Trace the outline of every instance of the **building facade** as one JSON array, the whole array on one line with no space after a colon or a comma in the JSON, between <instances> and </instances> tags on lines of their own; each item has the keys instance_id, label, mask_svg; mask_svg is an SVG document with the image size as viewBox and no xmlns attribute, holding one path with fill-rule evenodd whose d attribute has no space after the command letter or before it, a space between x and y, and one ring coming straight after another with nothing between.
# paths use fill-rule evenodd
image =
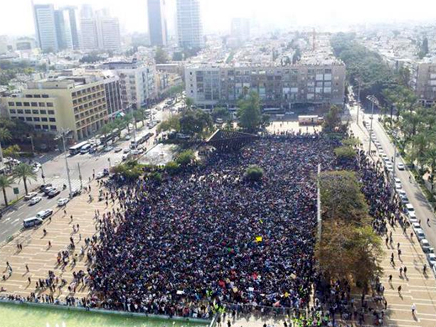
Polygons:
<instances>
[{"instance_id":1,"label":"building facade","mask_svg":"<svg viewBox=\"0 0 436 327\"><path fill-rule=\"evenodd\" d=\"M342 105L344 100L345 84L345 64L338 63L327 65L304 65L300 64L288 66L267 66L257 67L245 66L241 67L221 66L189 66L185 68L186 96L192 98L196 105L210 108L219 105L234 107L240 98L251 91L258 93L264 108L289 108L294 104L333 104Z\"/></svg>"},{"instance_id":2,"label":"building facade","mask_svg":"<svg viewBox=\"0 0 436 327\"><path fill-rule=\"evenodd\" d=\"M417 64L413 84L415 92L419 102L424 106L430 107L436 103L436 63L424 62Z\"/></svg>"},{"instance_id":3,"label":"building facade","mask_svg":"<svg viewBox=\"0 0 436 327\"><path fill-rule=\"evenodd\" d=\"M18 119L34 126L35 130L54 133L58 133L63 130L68 130L73 132L75 141L91 136L96 132L105 124L108 119L108 115L105 90L105 85L103 81L91 76L68 76L28 83L28 89L19 94L1 99L6 108L10 118Z\"/></svg>"},{"instance_id":4,"label":"building facade","mask_svg":"<svg viewBox=\"0 0 436 327\"><path fill-rule=\"evenodd\" d=\"M104 63L100 68L107 70L114 70L120 79L121 96L123 104L123 108L127 109L128 108L137 109L146 106L152 100L156 98L157 94L155 78L155 70L153 66L145 64L136 60L131 62L112 62Z\"/></svg>"},{"instance_id":5,"label":"building facade","mask_svg":"<svg viewBox=\"0 0 436 327\"><path fill-rule=\"evenodd\" d=\"M165 46L167 43L167 31L165 9L165 0L148 0L148 23L150 39L150 44L153 46Z\"/></svg>"},{"instance_id":6,"label":"building facade","mask_svg":"<svg viewBox=\"0 0 436 327\"><path fill-rule=\"evenodd\" d=\"M121 50L121 41L119 21L118 18L108 17L97 18L97 27L98 43L99 49L110 51L117 51Z\"/></svg>"},{"instance_id":7,"label":"building facade","mask_svg":"<svg viewBox=\"0 0 436 327\"><path fill-rule=\"evenodd\" d=\"M203 33L201 17L199 0L177 0L177 34L179 47L185 48L189 48L198 49L203 47Z\"/></svg>"},{"instance_id":8,"label":"building facade","mask_svg":"<svg viewBox=\"0 0 436 327\"><path fill-rule=\"evenodd\" d=\"M36 36L39 47L45 52L57 52L59 48L56 27L55 11L53 5L49 4L39 4L33 6L34 21L35 27Z\"/></svg>"},{"instance_id":9,"label":"building facade","mask_svg":"<svg viewBox=\"0 0 436 327\"><path fill-rule=\"evenodd\" d=\"M248 40L250 36L250 23L249 19L245 18L233 18L231 22L231 36L237 40L239 44Z\"/></svg>"}]
</instances>

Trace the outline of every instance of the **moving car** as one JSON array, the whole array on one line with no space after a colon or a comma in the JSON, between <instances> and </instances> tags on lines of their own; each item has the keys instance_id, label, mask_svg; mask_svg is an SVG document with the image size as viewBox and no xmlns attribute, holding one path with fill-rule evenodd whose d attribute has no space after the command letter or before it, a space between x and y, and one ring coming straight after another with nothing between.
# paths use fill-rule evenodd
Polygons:
<instances>
[{"instance_id":1,"label":"moving car","mask_svg":"<svg viewBox=\"0 0 436 327\"><path fill-rule=\"evenodd\" d=\"M48 193L48 197L51 198L57 196L59 194L60 194L61 191L59 189L55 188L54 188Z\"/></svg>"},{"instance_id":2,"label":"moving car","mask_svg":"<svg viewBox=\"0 0 436 327\"><path fill-rule=\"evenodd\" d=\"M43 219L43 220L47 218L53 214L53 210L51 209L46 209L41 211L36 214L36 217L39 218Z\"/></svg>"},{"instance_id":3,"label":"moving car","mask_svg":"<svg viewBox=\"0 0 436 327\"><path fill-rule=\"evenodd\" d=\"M117 153L122 151L122 148L118 147L116 148L115 148L114 152Z\"/></svg>"},{"instance_id":4,"label":"moving car","mask_svg":"<svg viewBox=\"0 0 436 327\"><path fill-rule=\"evenodd\" d=\"M111 146L107 146L102 150L105 152L109 152L113 150L114 148Z\"/></svg>"},{"instance_id":5,"label":"moving car","mask_svg":"<svg viewBox=\"0 0 436 327\"><path fill-rule=\"evenodd\" d=\"M405 170L405 165L403 163L399 162L397 165L397 168L400 170Z\"/></svg>"},{"instance_id":6,"label":"moving car","mask_svg":"<svg viewBox=\"0 0 436 327\"><path fill-rule=\"evenodd\" d=\"M81 190L77 189L73 189L71 192L71 197L74 197L81 194Z\"/></svg>"},{"instance_id":7,"label":"moving car","mask_svg":"<svg viewBox=\"0 0 436 327\"><path fill-rule=\"evenodd\" d=\"M51 187L46 187L44 190L44 194L47 195L53 190L57 188L53 187L49 186Z\"/></svg>"},{"instance_id":8,"label":"moving car","mask_svg":"<svg viewBox=\"0 0 436 327\"><path fill-rule=\"evenodd\" d=\"M124 138L126 139L124 140L130 140L131 138L131 136L130 135L126 135Z\"/></svg>"},{"instance_id":9,"label":"moving car","mask_svg":"<svg viewBox=\"0 0 436 327\"><path fill-rule=\"evenodd\" d=\"M104 177L109 175L109 173L108 169L105 169L101 172L97 173L96 178L96 179L100 179Z\"/></svg>"},{"instance_id":10,"label":"moving car","mask_svg":"<svg viewBox=\"0 0 436 327\"><path fill-rule=\"evenodd\" d=\"M38 203L42 200L42 197L36 196L38 197L34 197L29 201L29 205L31 206L34 205Z\"/></svg>"},{"instance_id":11,"label":"moving car","mask_svg":"<svg viewBox=\"0 0 436 327\"><path fill-rule=\"evenodd\" d=\"M23 223L23 227L26 228L34 227L35 226L39 225L43 223L43 220L40 218L36 217L32 217L30 218L24 219Z\"/></svg>"},{"instance_id":12,"label":"moving car","mask_svg":"<svg viewBox=\"0 0 436 327\"><path fill-rule=\"evenodd\" d=\"M57 205L60 207L65 206L69 201L69 199L67 198L62 198L57 201Z\"/></svg>"},{"instance_id":13,"label":"moving car","mask_svg":"<svg viewBox=\"0 0 436 327\"><path fill-rule=\"evenodd\" d=\"M128 154L123 154L121 158L122 160L123 161L127 161L125 160L129 159L130 155L130 153Z\"/></svg>"},{"instance_id":14,"label":"moving car","mask_svg":"<svg viewBox=\"0 0 436 327\"><path fill-rule=\"evenodd\" d=\"M37 196L37 193L35 192L31 192L27 194L24 198L25 201L26 199L26 201L31 199Z\"/></svg>"},{"instance_id":15,"label":"moving car","mask_svg":"<svg viewBox=\"0 0 436 327\"><path fill-rule=\"evenodd\" d=\"M51 183L48 183L41 185L40 188L39 188L41 192L44 192L46 188L52 187L52 184Z\"/></svg>"},{"instance_id":16,"label":"moving car","mask_svg":"<svg viewBox=\"0 0 436 327\"><path fill-rule=\"evenodd\" d=\"M130 153L131 150L129 148L125 148L123 151L124 154Z\"/></svg>"},{"instance_id":17,"label":"moving car","mask_svg":"<svg viewBox=\"0 0 436 327\"><path fill-rule=\"evenodd\" d=\"M396 189L402 189L402 187L401 180L399 178L395 178L395 185Z\"/></svg>"}]
</instances>

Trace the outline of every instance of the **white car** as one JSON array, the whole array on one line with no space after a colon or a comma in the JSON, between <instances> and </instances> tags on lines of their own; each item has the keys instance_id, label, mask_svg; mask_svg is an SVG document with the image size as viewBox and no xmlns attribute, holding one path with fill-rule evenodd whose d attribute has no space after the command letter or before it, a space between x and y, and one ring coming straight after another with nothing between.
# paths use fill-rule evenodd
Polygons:
<instances>
[{"instance_id":1,"label":"white car","mask_svg":"<svg viewBox=\"0 0 436 327\"><path fill-rule=\"evenodd\" d=\"M69 199L67 198L62 198L58 200L57 205L60 207L65 206L69 201Z\"/></svg>"},{"instance_id":2,"label":"white car","mask_svg":"<svg viewBox=\"0 0 436 327\"><path fill-rule=\"evenodd\" d=\"M125 161L129 158L130 154L123 154L121 158L123 162L124 161Z\"/></svg>"},{"instance_id":3,"label":"white car","mask_svg":"<svg viewBox=\"0 0 436 327\"><path fill-rule=\"evenodd\" d=\"M427 258L431 267L434 267L436 264L436 255L433 253L428 253L427 256Z\"/></svg>"},{"instance_id":4,"label":"white car","mask_svg":"<svg viewBox=\"0 0 436 327\"><path fill-rule=\"evenodd\" d=\"M400 170L405 170L405 165L403 163L399 162L397 165L397 168Z\"/></svg>"},{"instance_id":5,"label":"white car","mask_svg":"<svg viewBox=\"0 0 436 327\"><path fill-rule=\"evenodd\" d=\"M42 200L42 197L36 196L38 197L33 197L29 202L30 207L32 205L34 205L38 203Z\"/></svg>"},{"instance_id":6,"label":"white car","mask_svg":"<svg viewBox=\"0 0 436 327\"><path fill-rule=\"evenodd\" d=\"M126 140L130 140L131 138L131 136L129 135L127 135L123 138Z\"/></svg>"},{"instance_id":7,"label":"white car","mask_svg":"<svg viewBox=\"0 0 436 327\"><path fill-rule=\"evenodd\" d=\"M425 239L425 235L424 231L420 228L416 229L415 228L415 233L418 239L418 240L422 240Z\"/></svg>"},{"instance_id":8,"label":"white car","mask_svg":"<svg viewBox=\"0 0 436 327\"><path fill-rule=\"evenodd\" d=\"M53 214L53 210L51 209L45 209L47 210L43 210L37 213L36 216L38 218L44 219L52 215Z\"/></svg>"},{"instance_id":9,"label":"white car","mask_svg":"<svg viewBox=\"0 0 436 327\"><path fill-rule=\"evenodd\" d=\"M139 150L132 150L131 153L133 155L138 155L139 154Z\"/></svg>"},{"instance_id":10,"label":"white car","mask_svg":"<svg viewBox=\"0 0 436 327\"><path fill-rule=\"evenodd\" d=\"M131 150L129 148L125 148L123 151L124 154L126 154L130 153Z\"/></svg>"},{"instance_id":11,"label":"white car","mask_svg":"<svg viewBox=\"0 0 436 327\"><path fill-rule=\"evenodd\" d=\"M102 172L98 172L96 176L96 178L97 180L103 178L104 177L104 173Z\"/></svg>"},{"instance_id":12,"label":"white car","mask_svg":"<svg viewBox=\"0 0 436 327\"><path fill-rule=\"evenodd\" d=\"M415 210L412 204L408 203L407 205L406 203L406 211L407 213L411 213L411 212L415 213Z\"/></svg>"},{"instance_id":13,"label":"white car","mask_svg":"<svg viewBox=\"0 0 436 327\"><path fill-rule=\"evenodd\" d=\"M31 192L27 194L24 198L26 201L31 199L37 196L37 192Z\"/></svg>"},{"instance_id":14,"label":"white car","mask_svg":"<svg viewBox=\"0 0 436 327\"><path fill-rule=\"evenodd\" d=\"M115 148L111 146L107 146L102 150L105 152L109 152L113 150Z\"/></svg>"},{"instance_id":15,"label":"white car","mask_svg":"<svg viewBox=\"0 0 436 327\"><path fill-rule=\"evenodd\" d=\"M399 178L395 178L395 185L396 189L402 189L402 187L401 180Z\"/></svg>"}]
</instances>

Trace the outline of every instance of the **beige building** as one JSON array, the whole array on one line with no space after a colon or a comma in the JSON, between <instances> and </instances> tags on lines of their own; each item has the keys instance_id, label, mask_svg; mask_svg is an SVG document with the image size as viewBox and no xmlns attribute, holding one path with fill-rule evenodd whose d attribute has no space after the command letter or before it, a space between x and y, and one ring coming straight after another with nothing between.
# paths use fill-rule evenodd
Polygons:
<instances>
[{"instance_id":1,"label":"beige building","mask_svg":"<svg viewBox=\"0 0 436 327\"><path fill-rule=\"evenodd\" d=\"M436 63L422 62L417 64L415 75L412 83L414 87L416 96L417 96L419 102L424 106L431 106L436 103Z\"/></svg>"},{"instance_id":2,"label":"beige building","mask_svg":"<svg viewBox=\"0 0 436 327\"><path fill-rule=\"evenodd\" d=\"M105 86L103 81L94 76L58 76L53 78L36 82L32 82L28 83L28 88L20 94L1 99L6 108L8 114L10 118L19 119L34 126L37 131L43 131L57 133L63 130L70 130L74 135L76 141L90 136L105 124L108 118L108 113L105 95Z\"/></svg>"}]
</instances>

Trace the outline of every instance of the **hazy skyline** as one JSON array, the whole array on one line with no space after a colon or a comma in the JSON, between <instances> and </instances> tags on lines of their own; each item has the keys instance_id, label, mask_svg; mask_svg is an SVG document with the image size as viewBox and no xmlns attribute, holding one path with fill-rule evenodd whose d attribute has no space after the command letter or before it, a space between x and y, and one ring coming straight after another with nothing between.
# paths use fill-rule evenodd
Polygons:
<instances>
[{"instance_id":1,"label":"hazy skyline","mask_svg":"<svg viewBox=\"0 0 436 327\"><path fill-rule=\"evenodd\" d=\"M214 31L227 32L230 28L231 17L245 17L254 19L265 26L276 27L291 27L297 25L344 24L386 22L413 20L417 21L421 20L426 21L433 20L436 24L436 0L416 0L412 2L402 2L395 0L369 0L362 2L354 2L342 0L316 0L297 3L283 0L200 0L202 12L202 18L205 33ZM34 0L35 3L52 3L56 6L69 5L75 5L79 6L84 3L89 3L97 9L103 7L109 7L112 15L118 17L123 28L128 32L147 32L147 0L125 0L121 1L107 0ZM30 0L0 2L0 35L27 35L34 34L34 26ZM167 16L169 28L173 30L175 25L174 18L176 0L167 0Z\"/></svg>"}]
</instances>

